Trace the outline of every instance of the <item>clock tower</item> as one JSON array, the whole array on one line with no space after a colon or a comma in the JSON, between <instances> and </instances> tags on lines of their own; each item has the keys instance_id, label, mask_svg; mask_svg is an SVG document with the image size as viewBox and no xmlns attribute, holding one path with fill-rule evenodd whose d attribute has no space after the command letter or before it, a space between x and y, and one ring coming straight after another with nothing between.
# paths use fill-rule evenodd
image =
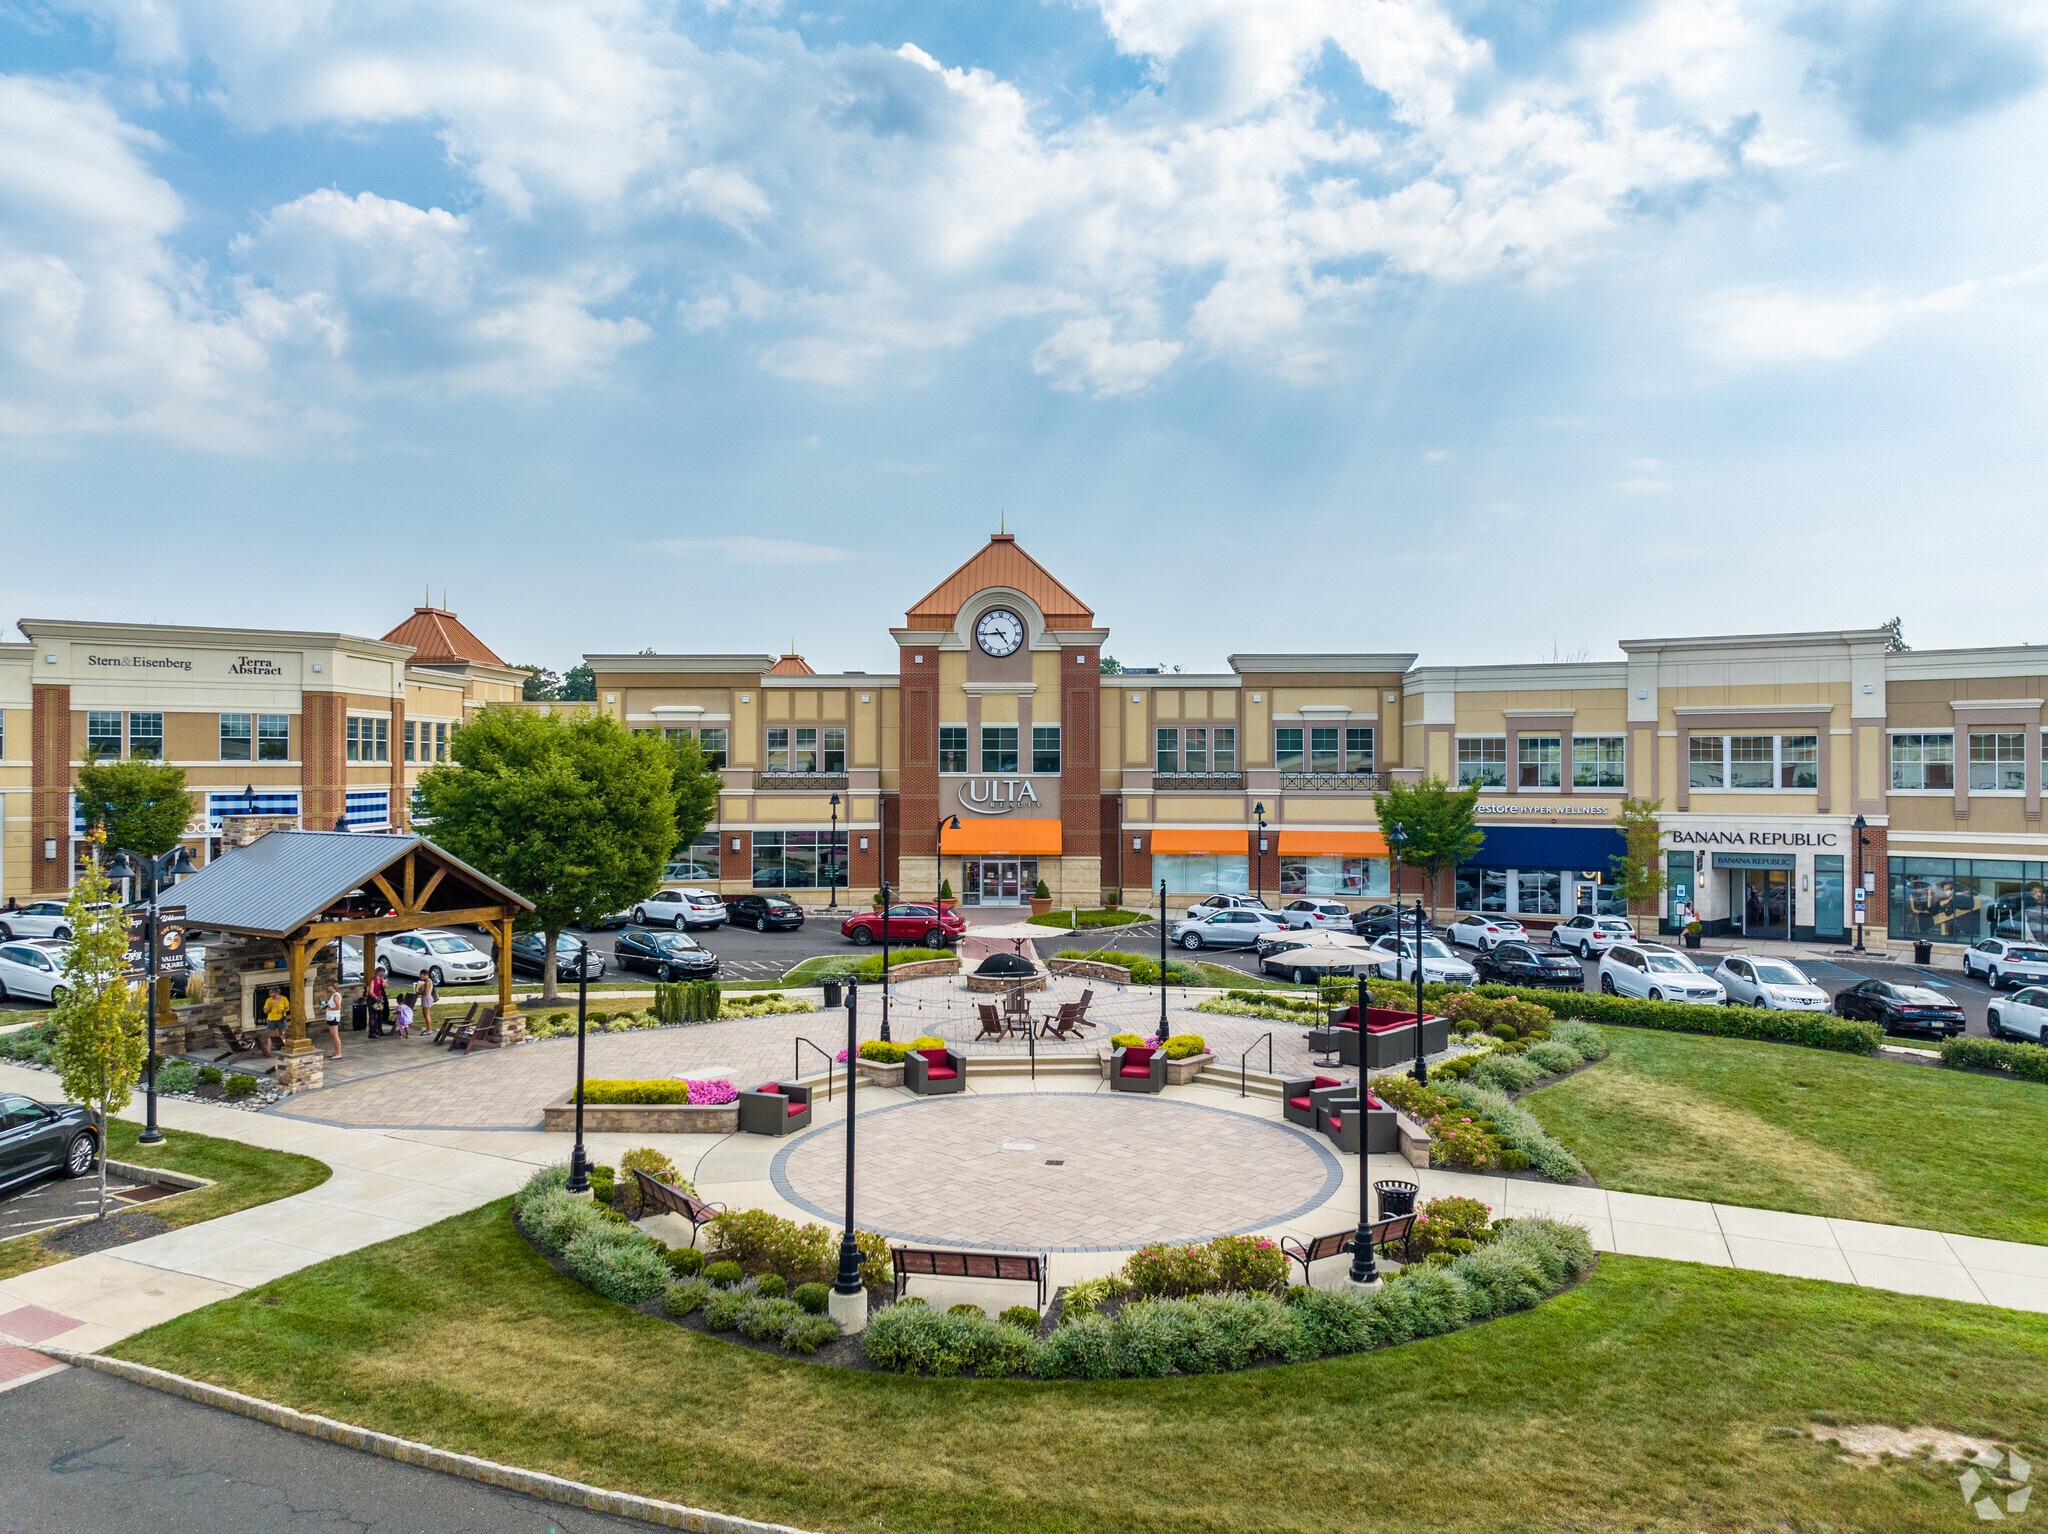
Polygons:
<instances>
[{"instance_id":1,"label":"clock tower","mask_svg":"<svg viewBox=\"0 0 2048 1534\"><path fill-rule=\"evenodd\" d=\"M899 769L884 808L901 894L930 900L944 878L963 905L1027 905L1036 882L1044 881L1056 903L1094 906L1101 900L1103 793L1101 772L1100 655L1106 636L1089 608L1017 545L1014 535L1000 533L910 610L893 636L899 645ZM939 831L941 821L954 815L961 829Z\"/></svg>"}]
</instances>

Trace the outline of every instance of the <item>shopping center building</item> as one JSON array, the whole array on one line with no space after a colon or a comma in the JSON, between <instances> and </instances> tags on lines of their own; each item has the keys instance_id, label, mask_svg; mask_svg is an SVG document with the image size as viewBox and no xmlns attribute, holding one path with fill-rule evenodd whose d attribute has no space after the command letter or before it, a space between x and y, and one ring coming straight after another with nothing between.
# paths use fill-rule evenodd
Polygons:
<instances>
[{"instance_id":1,"label":"shopping center building","mask_svg":"<svg viewBox=\"0 0 2048 1534\"><path fill-rule=\"evenodd\" d=\"M270 824L370 831L404 824L412 782L434 761L446 761L452 731L480 708L520 698L525 673L506 665L449 611L423 605L380 640L349 635L20 619L25 642L0 646L0 893L21 900L68 889L86 842L74 791L77 769L91 759L159 759L184 769L193 811L185 843L202 864L218 849L225 818L250 815Z\"/></svg>"}]
</instances>

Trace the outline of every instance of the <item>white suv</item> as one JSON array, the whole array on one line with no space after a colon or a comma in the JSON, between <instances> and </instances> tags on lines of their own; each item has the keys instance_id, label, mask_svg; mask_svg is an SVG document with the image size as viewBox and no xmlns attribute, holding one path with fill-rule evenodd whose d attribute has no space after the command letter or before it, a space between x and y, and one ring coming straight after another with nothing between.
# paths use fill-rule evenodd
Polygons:
<instances>
[{"instance_id":1,"label":"white suv","mask_svg":"<svg viewBox=\"0 0 2048 1534\"><path fill-rule=\"evenodd\" d=\"M1582 959L1589 960L1608 949L1614 943L1631 941L1637 936L1631 924L1622 918L1579 915L1558 924L1552 931L1550 941L1553 948L1577 952Z\"/></svg>"},{"instance_id":2,"label":"white suv","mask_svg":"<svg viewBox=\"0 0 2048 1534\"><path fill-rule=\"evenodd\" d=\"M73 935L65 901L38 901L22 907L15 912L0 912L0 941L31 938L56 938L69 940Z\"/></svg>"},{"instance_id":3,"label":"white suv","mask_svg":"<svg viewBox=\"0 0 2048 1534\"><path fill-rule=\"evenodd\" d=\"M58 940L43 939L0 944L0 999L27 997L56 1003L62 1000L67 989L70 943Z\"/></svg>"},{"instance_id":4,"label":"white suv","mask_svg":"<svg viewBox=\"0 0 2048 1534\"><path fill-rule=\"evenodd\" d=\"M1980 974L1995 992L2009 985L2037 984L2048 980L2048 946L2016 942L1999 938L1986 938L1964 951L1961 965L1966 976Z\"/></svg>"},{"instance_id":5,"label":"white suv","mask_svg":"<svg viewBox=\"0 0 2048 1534\"><path fill-rule=\"evenodd\" d=\"M1514 918L1500 915L1466 914L1451 922L1445 930L1445 936L1453 943L1474 947L1484 953L1503 941L1523 941L1526 937L1522 924Z\"/></svg>"},{"instance_id":6,"label":"white suv","mask_svg":"<svg viewBox=\"0 0 2048 1534\"><path fill-rule=\"evenodd\" d=\"M726 923L728 912L718 895L701 888L661 889L633 908L632 920L639 925L672 925L675 930L714 929Z\"/></svg>"},{"instance_id":7,"label":"white suv","mask_svg":"<svg viewBox=\"0 0 2048 1534\"><path fill-rule=\"evenodd\" d=\"M1631 996L1660 1001L1724 1004L1727 994L1721 983L1703 972L1683 953L1661 945L1616 943L1602 956L1598 969L1601 991L1607 994Z\"/></svg>"},{"instance_id":8,"label":"white suv","mask_svg":"<svg viewBox=\"0 0 2048 1534\"><path fill-rule=\"evenodd\" d=\"M1337 900L1304 898L1291 901L1283 907L1280 915L1290 929L1315 929L1341 931L1347 934L1352 933L1352 913L1349 907Z\"/></svg>"},{"instance_id":9,"label":"white suv","mask_svg":"<svg viewBox=\"0 0 2048 1534\"><path fill-rule=\"evenodd\" d=\"M425 929L381 939L377 946L377 969L382 974L413 978L426 974L435 985L488 983L496 978L494 960L460 934L438 929Z\"/></svg>"},{"instance_id":10,"label":"white suv","mask_svg":"<svg viewBox=\"0 0 2048 1534\"><path fill-rule=\"evenodd\" d=\"M1279 915L1268 908L1262 898L1255 895L1239 894L1217 894L1187 908L1185 920L1191 922L1204 920L1218 911L1236 909L1247 909L1266 914L1276 921L1280 921Z\"/></svg>"}]
</instances>

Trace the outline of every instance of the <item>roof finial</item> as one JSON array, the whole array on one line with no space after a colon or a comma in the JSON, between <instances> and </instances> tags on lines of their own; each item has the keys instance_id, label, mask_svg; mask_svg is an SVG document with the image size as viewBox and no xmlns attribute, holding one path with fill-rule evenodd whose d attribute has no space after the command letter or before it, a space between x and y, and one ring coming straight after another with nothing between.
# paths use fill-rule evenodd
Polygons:
<instances>
[{"instance_id":1,"label":"roof finial","mask_svg":"<svg viewBox=\"0 0 2048 1534\"><path fill-rule=\"evenodd\" d=\"M431 610L431 593L430 584L423 584L423 602L422 606L424 610Z\"/></svg>"},{"instance_id":2,"label":"roof finial","mask_svg":"<svg viewBox=\"0 0 2048 1534\"><path fill-rule=\"evenodd\" d=\"M1006 510L999 508L999 535L1006 534Z\"/></svg>"}]
</instances>

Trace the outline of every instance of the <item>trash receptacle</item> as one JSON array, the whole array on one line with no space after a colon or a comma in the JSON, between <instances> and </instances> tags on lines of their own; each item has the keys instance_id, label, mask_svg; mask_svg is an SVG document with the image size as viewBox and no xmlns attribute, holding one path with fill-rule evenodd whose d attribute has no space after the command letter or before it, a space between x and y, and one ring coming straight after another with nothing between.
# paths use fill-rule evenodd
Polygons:
<instances>
[{"instance_id":1,"label":"trash receptacle","mask_svg":"<svg viewBox=\"0 0 2048 1534\"><path fill-rule=\"evenodd\" d=\"M1915 965L1926 966L1932 963L1932 948L1931 941L1922 941L1916 940L1913 945L1914 961Z\"/></svg>"},{"instance_id":2,"label":"trash receptacle","mask_svg":"<svg viewBox=\"0 0 2048 1534\"><path fill-rule=\"evenodd\" d=\"M367 1026L369 1004L367 1000L359 998L353 1003L351 1011L351 1025L352 1031L363 1031Z\"/></svg>"},{"instance_id":3,"label":"trash receptacle","mask_svg":"<svg viewBox=\"0 0 2048 1534\"><path fill-rule=\"evenodd\" d=\"M1416 1184L1395 1180L1384 1180L1374 1183L1373 1187L1378 1200L1378 1216L1381 1220L1413 1213L1416 1197L1419 1190Z\"/></svg>"},{"instance_id":4,"label":"trash receptacle","mask_svg":"<svg viewBox=\"0 0 2048 1534\"><path fill-rule=\"evenodd\" d=\"M840 981L836 979L828 979L823 983L824 1003L826 1008L839 1008L842 1004L842 986Z\"/></svg>"}]
</instances>

